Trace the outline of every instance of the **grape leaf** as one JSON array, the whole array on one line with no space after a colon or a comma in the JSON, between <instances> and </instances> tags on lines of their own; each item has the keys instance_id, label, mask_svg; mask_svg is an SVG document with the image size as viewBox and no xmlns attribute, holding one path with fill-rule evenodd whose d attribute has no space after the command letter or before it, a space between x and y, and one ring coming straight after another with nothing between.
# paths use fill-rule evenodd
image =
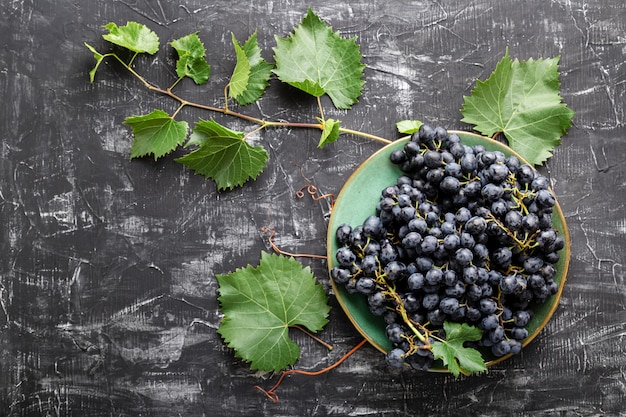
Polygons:
<instances>
[{"instance_id":1,"label":"grape leaf","mask_svg":"<svg viewBox=\"0 0 626 417\"><path fill-rule=\"evenodd\" d=\"M96 61L96 63L94 67L89 73L90 78L90 82L93 83L95 78L95 75L99 66L103 60L104 59L104 55L100 54L96 49L87 43L85 41L84 45L93 53L94 58Z\"/></svg>"},{"instance_id":2,"label":"grape leaf","mask_svg":"<svg viewBox=\"0 0 626 417\"><path fill-rule=\"evenodd\" d=\"M209 120L201 120L197 122L186 146L187 147L194 145L202 146L208 143L211 139L230 138L241 140L244 138L244 133L234 131L218 123L213 119Z\"/></svg>"},{"instance_id":3,"label":"grape leaf","mask_svg":"<svg viewBox=\"0 0 626 417\"><path fill-rule=\"evenodd\" d=\"M266 166L268 155L263 146L251 146L244 139L244 133L233 131L219 124L213 120L208 121L202 120L196 124L187 146L195 145L199 146L197 149L182 157L175 159L197 173L214 180L219 190L230 189L244 184L247 180L256 178Z\"/></svg>"},{"instance_id":4,"label":"grape leaf","mask_svg":"<svg viewBox=\"0 0 626 417\"><path fill-rule=\"evenodd\" d=\"M238 104L242 105L247 105L256 102L264 93L269 84L269 83L274 65L263 60L261 62L251 67L250 75L247 89L243 92L241 96L235 98Z\"/></svg>"},{"instance_id":5,"label":"grape leaf","mask_svg":"<svg viewBox=\"0 0 626 417\"><path fill-rule=\"evenodd\" d=\"M444 329L446 333L446 341L437 341L432 344L432 352L436 359L442 359L443 363L454 376L458 377L460 373L468 374L486 372L486 365L479 351L472 348L467 348L463 346L464 342L481 340L482 332L478 328L462 323L444 322Z\"/></svg>"},{"instance_id":6,"label":"grape leaf","mask_svg":"<svg viewBox=\"0 0 626 417\"><path fill-rule=\"evenodd\" d=\"M231 78L231 87L229 91L229 96L237 101L239 105L247 105L256 102L263 94L269 84L269 80L272 73L273 65L265 61L261 56L261 50L258 45L257 38L257 34L255 31L246 41L242 47L233 34L232 41L235 48L237 58L237 62ZM233 89L233 84L241 84L241 88L237 89ZM248 71L244 71L247 67Z\"/></svg>"},{"instance_id":7,"label":"grape leaf","mask_svg":"<svg viewBox=\"0 0 626 417\"><path fill-rule=\"evenodd\" d=\"M415 120L403 120L396 123L397 130L401 133L406 134L411 134L419 131L420 126L423 124L421 121Z\"/></svg>"},{"instance_id":8,"label":"grape leaf","mask_svg":"<svg viewBox=\"0 0 626 417\"><path fill-rule=\"evenodd\" d=\"M130 126L135 137L131 149L131 159L141 157L152 154L155 160L165 155L184 143L188 132L188 124L183 121L176 121L167 113L161 110L154 110L150 114L138 116L127 117L123 123Z\"/></svg>"},{"instance_id":9,"label":"grape leaf","mask_svg":"<svg viewBox=\"0 0 626 417\"><path fill-rule=\"evenodd\" d=\"M170 42L170 44L177 52L179 57L176 64L176 70L177 74L180 78L187 76L193 80L196 84L200 85L206 83L210 76L210 67L205 59L206 51L204 45L196 33L193 33Z\"/></svg>"},{"instance_id":10,"label":"grape leaf","mask_svg":"<svg viewBox=\"0 0 626 417\"><path fill-rule=\"evenodd\" d=\"M511 61L508 51L496 66L495 70L485 82L478 81L470 96L465 96L461 112L464 117L462 121L475 125L476 130L488 136L492 136L497 133L503 133L509 142L509 146L532 164L539 165L552 156L552 149L561 143L560 138L570 126L574 113L563 103L559 91L560 86L558 68L559 57L554 58L523 61Z\"/></svg>"},{"instance_id":11,"label":"grape leaf","mask_svg":"<svg viewBox=\"0 0 626 417\"><path fill-rule=\"evenodd\" d=\"M335 142L338 138L340 134L340 126L341 122L333 119L326 119L324 123L322 134L317 147L322 148L327 144Z\"/></svg>"},{"instance_id":12,"label":"grape leaf","mask_svg":"<svg viewBox=\"0 0 626 417\"><path fill-rule=\"evenodd\" d=\"M104 26L110 33L102 35L104 39L114 44L138 53L144 53L153 54L157 52L159 47L159 39L157 34L144 25L136 22L132 21L123 26L117 26L113 21Z\"/></svg>"},{"instance_id":13,"label":"grape leaf","mask_svg":"<svg viewBox=\"0 0 626 417\"><path fill-rule=\"evenodd\" d=\"M250 61L246 53L234 36L232 33L232 42L235 49L237 61L229 85L229 95L234 98L241 96L248 86L251 69Z\"/></svg>"},{"instance_id":14,"label":"grape leaf","mask_svg":"<svg viewBox=\"0 0 626 417\"><path fill-rule=\"evenodd\" d=\"M317 284L309 267L305 268L293 258L262 252L259 266L255 268L249 265L232 273L217 276L219 287L221 311L224 315L218 331L230 348L234 348L237 356L250 363L251 370L270 371L279 371L295 363L299 356L299 347L289 338L288 327L296 325L304 326L314 333L321 330L328 321L328 315L330 308L327 304L327 296L321 285Z\"/></svg>"},{"instance_id":15,"label":"grape leaf","mask_svg":"<svg viewBox=\"0 0 626 417\"><path fill-rule=\"evenodd\" d=\"M179 56L188 55L193 58L204 58L206 53L204 45L196 32L171 41L170 44L177 52Z\"/></svg>"},{"instance_id":16,"label":"grape leaf","mask_svg":"<svg viewBox=\"0 0 626 417\"><path fill-rule=\"evenodd\" d=\"M347 39L342 38L328 26L309 8L307 14L300 24L289 37L283 38L276 36L277 45L274 49L276 65L274 72L280 80L317 97L328 94L336 108L343 109L350 108L357 100L361 93L364 82L362 78L365 65L361 63L362 56L355 37Z\"/></svg>"}]
</instances>

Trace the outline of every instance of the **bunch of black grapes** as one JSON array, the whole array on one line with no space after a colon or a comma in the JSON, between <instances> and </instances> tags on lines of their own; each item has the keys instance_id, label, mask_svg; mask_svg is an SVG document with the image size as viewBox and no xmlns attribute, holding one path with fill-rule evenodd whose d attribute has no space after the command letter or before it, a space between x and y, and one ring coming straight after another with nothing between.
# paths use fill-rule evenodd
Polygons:
<instances>
[{"instance_id":1,"label":"bunch of black grapes","mask_svg":"<svg viewBox=\"0 0 626 417\"><path fill-rule=\"evenodd\" d=\"M514 156L505 156L502 152L486 150L482 145L470 146L462 144L459 136L442 128L423 125L400 150L392 152L389 160L403 171L396 183L383 189L375 214L356 227L344 224L338 227L335 234L339 247L335 255L337 263L331 270L331 278L352 293L362 293L372 313L385 317L386 333L393 347L387 354L387 361L394 366L410 365L417 369L429 369L434 359L429 346L434 337L445 340L444 321L466 323L482 330L483 335L476 347L490 349L495 357L519 353L524 339L528 337L527 326L533 314L532 307L535 303L543 303L559 290L554 278L560 250L564 247L564 239L553 226L551 219L556 200L549 187L549 180Z\"/></svg>"}]
</instances>

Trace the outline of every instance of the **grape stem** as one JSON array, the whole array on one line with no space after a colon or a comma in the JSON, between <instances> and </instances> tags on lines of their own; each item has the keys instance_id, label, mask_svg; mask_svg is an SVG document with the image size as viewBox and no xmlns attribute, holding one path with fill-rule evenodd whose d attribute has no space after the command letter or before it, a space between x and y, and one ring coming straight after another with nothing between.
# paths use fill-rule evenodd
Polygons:
<instances>
[{"instance_id":1,"label":"grape stem","mask_svg":"<svg viewBox=\"0 0 626 417\"><path fill-rule=\"evenodd\" d=\"M488 218L496 223L500 229L506 233L510 237L511 237L518 246L522 251L530 249L535 246L534 239L534 235L523 241L518 238L516 234L512 232L506 227L491 213L489 213Z\"/></svg>"},{"instance_id":2,"label":"grape stem","mask_svg":"<svg viewBox=\"0 0 626 417\"><path fill-rule=\"evenodd\" d=\"M385 287L385 292L393 298L396 305L396 310L400 315L402 317L403 321L410 329L417 338L426 345L428 344L428 337L424 336L415 326L408 316L402 300L393 286L389 285L383 278L385 277L379 276L377 280L378 284ZM424 329L424 333L428 334L428 330Z\"/></svg>"},{"instance_id":3,"label":"grape stem","mask_svg":"<svg viewBox=\"0 0 626 417\"><path fill-rule=\"evenodd\" d=\"M216 107L186 100L171 90L182 80L179 78L173 83L171 87L164 89L154 85L132 68L132 63L135 57L128 64L115 53L103 54L103 57L113 57L128 71L148 89L155 92L169 97L180 104L172 116L173 119L183 108L187 106L238 118L261 126L256 130L272 127L306 128L323 130L325 121L320 97L316 97L321 117L319 123L309 123L282 121L271 121L262 119L235 111L231 110L228 105L228 98L227 93L229 85L224 88L224 97L225 103L224 107ZM340 127L338 132L361 137L385 144L391 143L392 141L375 135L355 130Z\"/></svg>"}]
</instances>

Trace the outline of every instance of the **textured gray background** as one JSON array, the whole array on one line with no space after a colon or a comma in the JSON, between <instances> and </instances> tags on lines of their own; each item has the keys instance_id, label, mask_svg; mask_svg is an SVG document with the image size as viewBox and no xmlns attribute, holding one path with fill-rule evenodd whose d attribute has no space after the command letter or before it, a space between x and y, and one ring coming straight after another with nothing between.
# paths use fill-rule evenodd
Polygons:
<instances>
[{"instance_id":1,"label":"textured gray background","mask_svg":"<svg viewBox=\"0 0 626 417\"><path fill-rule=\"evenodd\" d=\"M256 29L266 59L271 60L275 34L285 36L306 12L306 2L290 0L259 2L7 0L0 5L0 300L0 416L381 416L448 415L479 416L520 415L625 415L626 375L626 291L623 267L626 250L625 169L626 6L623 0L504 0L315 2L314 11L345 35L357 36L364 56L366 85L360 101L351 111L336 111L324 100L327 116L344 120L344 126L394 139L396 120L414 118L456 129L467 129L458 110L478 79L485 79L508 47L513 58L561 56L562 96L577 113L572 128L543 171L550 176L569 225L573 245L570 271L559 309L540 336L519 356L493 367L487 375L456 380L448 375L390 371L377 350L365 346L336 370L319 377L291 376L278 391L282 402L275 404L253 389L254 384L270 387L277 377L255 375L226 348L216 332L219 318L214 275L259 262L260 251L269 249L265 225L277 231L277 244L288 251L324 254L328 203L294 197L307 176L324 192L337 194L348 175L381 145L347 135L321 151L316 148L318 132L285 129L267 130L254 138L270 152L270 164L257 181L231 192L217 193L214 185L173 162L173 158L129 161L130 134L121 123L128 115L147 113L155 107L173 111L176 104L150 92L112 63L102 67L93 85L87 78L94 61L83 41L105 51L102 24L134 20L151 25L163 43L197 30L206 45L213 75L208 85L199 88L185 81L176 90L188 99L221 106L223 88L235 63L229 32L242 41ZM330 364L361 340L331 295L331 321L320 335L336 347L331 353L298 332L292 333L303 352L297 368L314 370ZM317 111L313 100L274 82L264 99L244 112L274 120L312 121ZM138 57L135 68L163 88L174 82L174 52L165 47L154 57ZM328 290L325 262L304 260ZM186 108L180 117L191 122L211 114ZM233 129L250 129L244 122L215 116Z\"/></svg>"}]
</instances>

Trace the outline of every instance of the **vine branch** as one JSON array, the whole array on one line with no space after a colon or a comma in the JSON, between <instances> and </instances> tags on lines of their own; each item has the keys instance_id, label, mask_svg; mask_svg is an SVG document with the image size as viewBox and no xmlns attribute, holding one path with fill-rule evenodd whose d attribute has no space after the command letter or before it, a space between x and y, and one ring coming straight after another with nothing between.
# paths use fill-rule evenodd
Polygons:
<instances>
[{"instance_id":1,"label":"vine branch","mask_svg":"<svg viewBox=\"0 0 626 417\"><path fill-rule=\"evenodd\" d=\"M153 84L131 67L135 57L128 64L115 53L104 54L103 57L113 57L128 71L148 89L177 101L180 105L172 116L173 119L183 107L187 106L238 118L261 126L262 128L271 127L306 128L324 130L324 115L320 97L316 97L321 117L321 123L314 123L270 121L251 116L246 114L231 110L228 105L228 101L227 93L229 85L224 88L224 93L225 103L224 107L216 107L196 102L188 101L172 91L182 78L178 78L169 88L165 89L159 87ZM339 132L361 137L379 142L387 145L393 141L371 134L351 129L339 127Z\"/></svg>"}]
</instances>

